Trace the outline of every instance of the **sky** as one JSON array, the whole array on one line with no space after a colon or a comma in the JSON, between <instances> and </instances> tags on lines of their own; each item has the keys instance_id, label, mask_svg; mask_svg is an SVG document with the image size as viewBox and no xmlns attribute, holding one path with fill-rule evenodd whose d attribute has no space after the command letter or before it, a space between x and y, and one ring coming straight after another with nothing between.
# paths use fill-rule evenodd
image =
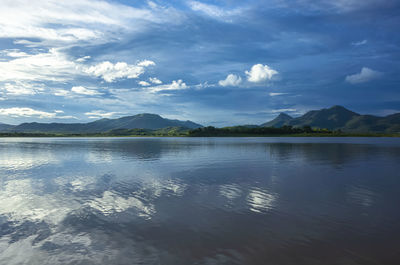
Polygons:
<instances>
[{"instance_id":1,"label":"sky","mask_svg":"<svg viewBox=\"0 0 400 265\"><path fill-rule=\"evenodd\" d=\"M47 0L0 0L0 122L11 124L26 122L86 122L104 118L114 118L141 113L155 113L167 118L190 120L204 125L221 126L244 124L261 124L284 112L293 116L299 116L310 110L340 105L362 114L385 115L400 112L400 0L268 0L149 1Z\"/></svg>"}]
</instances>

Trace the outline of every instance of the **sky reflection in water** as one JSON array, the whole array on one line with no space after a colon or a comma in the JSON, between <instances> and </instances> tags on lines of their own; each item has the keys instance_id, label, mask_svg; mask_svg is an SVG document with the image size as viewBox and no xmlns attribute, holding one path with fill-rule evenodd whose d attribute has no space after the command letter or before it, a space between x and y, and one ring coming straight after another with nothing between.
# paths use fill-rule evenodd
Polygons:
<instances>
[{"instance_id":1,"label":"sky reflection in water","mask_svg":"<svg viewBox=\"0 0 400 265\"><path fill-rule=\"evenodd\" d=\"M400 257L398 248L400 241L395 235L400 232L400 215L397 209L400 201L399 184L400 141L396 139L350 138L335 139L291 138L220 138L216 139L168 138L13 139L0 139L0 264L271 264L398 264Z\"/></svg>"}]
</instances>

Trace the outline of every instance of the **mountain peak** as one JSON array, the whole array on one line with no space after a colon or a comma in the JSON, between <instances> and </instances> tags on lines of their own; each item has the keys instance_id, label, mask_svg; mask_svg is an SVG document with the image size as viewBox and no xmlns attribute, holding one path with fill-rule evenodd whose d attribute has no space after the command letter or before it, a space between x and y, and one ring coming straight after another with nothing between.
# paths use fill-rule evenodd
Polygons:
<instances>
[{"instance_id":1,"label":"mountain peak","mask_svg":"<svg viewBox=\"0 0 400 265\"><path fill-rule=\"evenodd\" d=\"M340 110L351 111L346 108L340 105L335 105L331 107L330 106L329 110Z\"/></svg>"},{"instance_id":2,"label":"mountain peak","mask_svg":"<svg viewBox=\"0 0 400 265\"><path fill-rule=\"evenodd\" d=\"M132 116L141 117L161 117L160 115L151 113L141 113L139 114L134 115Z\"/></svg>"},{"instance_id":3,"label":"mountain peak","mask_svg":"<svg viewBox=\"0 0 400 265\"><path fill-rule=\"evenodd\" d=\"M266 127L281 127L285 125L287 125L288 122L293 119L292 117L287 114L282 112L277 117L272 120L261 125L261 126Z\"/></svg>"},{"instance_id":4,"label":"mountain peak","mask_svg":"<svg viewBox=\"0 0 400 265\"><path fill-rule=\"evenodd\" d=\"M292 119L294 118L289 115L283 112L282 112L275 118L287 118Z\"/></svg>"}]
</instances>

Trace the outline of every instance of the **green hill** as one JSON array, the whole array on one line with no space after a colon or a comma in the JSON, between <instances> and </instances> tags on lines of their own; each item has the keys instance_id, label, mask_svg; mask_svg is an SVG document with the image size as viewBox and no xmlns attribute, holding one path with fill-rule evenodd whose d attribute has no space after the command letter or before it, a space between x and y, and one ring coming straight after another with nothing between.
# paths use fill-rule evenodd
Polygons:
<instances>
[{"instance_id":1,"label":"green hill","mask_svg":"<svg viewBox=\"0 0 400 265\"><path fill-rule=\"evenodd\" d=\"M289 119L290 116L281 114L270 122L261 125L265 127L274 127L289 126L300 127L309 126L315 128L325 128L331 130L341 130L345 132L349 132L356 133L354 132L367 133L396 133L400 132L400 113L391 115L384 117L380 117L369 115L360 115L341 106L334 106L327 109L316 110L310 111L299 117Z\"/></svg>"},{"instance_id":2,"label":"green hill","mask_svg":"<svg viewBox=\"0 0 400 265\"><path fill-rule=\"evenodd\" d=\"M39 123L35 122L29 123L23 123L19 125L4 128L0 130L4 132L14 132L57 133L94 133L103 132L120 129L142 129L155 130L170 127L177 127L191 129L202 127L201 125L190 121L184 121L168 119L163 118L158 115L145 113L132 116L123 117L115 119L101 119L93 122L85 123Z\"/></svg>"},{"instance_id":3,"label":"green hill","mask_svg":"<svg viewBox=\"0 0 400 265\"><path fill-rule=\"evenodd\" d=\"M280 113L276 118L272 120L261 125L263 127L273 127L278 128L283 126L290 122L293 118L290 116L284 113Z\"/></svg>"}]
</instances>

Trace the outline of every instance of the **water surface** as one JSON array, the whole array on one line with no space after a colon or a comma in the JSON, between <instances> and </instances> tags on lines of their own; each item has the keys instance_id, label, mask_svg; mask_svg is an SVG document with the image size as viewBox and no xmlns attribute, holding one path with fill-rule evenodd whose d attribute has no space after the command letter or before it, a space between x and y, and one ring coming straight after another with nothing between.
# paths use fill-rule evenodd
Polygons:
<instances>
[{"instance_id":1,"label":"water surface","mask_svg":"<svg viewBox=\"0 0 400 265\"><path fill-rule=\"evenodd\" d=\"M400 264L400 139L396 138L33 138L1 138L0 143L0 264L192 264L325 264Z\"/></svg>"}]
</instances>

